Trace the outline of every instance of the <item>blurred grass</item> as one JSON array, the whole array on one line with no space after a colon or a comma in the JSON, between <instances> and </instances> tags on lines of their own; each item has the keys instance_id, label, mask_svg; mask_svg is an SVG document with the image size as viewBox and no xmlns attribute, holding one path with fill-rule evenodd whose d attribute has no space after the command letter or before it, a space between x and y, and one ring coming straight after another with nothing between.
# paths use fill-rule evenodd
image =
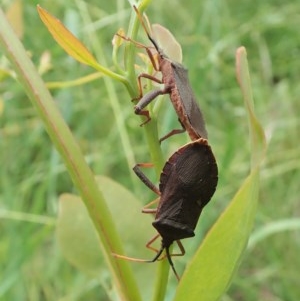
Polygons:
<instances>
[{"instance_id":1,"label":"blurred grass","mask_svg":"<svg viewBox=\"0 0 300 301\"><path fill-rule=\"evenodd\" d=\"M219 183L217 192L200 220L196 238L184 241L188 255L177 260L179 270L200 242L205 233L237 190L248 171L249 162L247 125L241 94L236 82L234 65L235 49L243 44L247 49L257 115L265 129L269 145L267 157L261 178L261 193L254 233L270 223L300 217L299 193L299 158L300 148L298 143L300 102L299 72L300 38L298 32L300 3L295 1L284 4L280 1L200 1L193 0L184 5L179 1L173 1L171 10L167 1L153 1L148 11L149 21L169 27L183 47L184 63L189 69L191 82L206 119L210 140L219 165ZM57 214L57 198L63 192L72 192L73 186L59 158L25 94L17 82L0 73L0 156L1 160L0 179L0 300L107 300L99 282L80 273L67 263L61 255L54 238L54 225ZM59 107L79 142L94 173L110 176L134 192L145 204L154 196L133 176L127 162L112 112L110 96L104 85L103 79L85 85L51 91ZM224 300L296 300L300 293L298 282L300 241L299 229L289 230L284 229L267 237L247 251L240 268ZM112 35L122 26L126 29L129 15L129 6L127 1L111 2L85 1L98 30L91 33L93 40L87 40L89 28L79 10L81 1L43 1L38 3L61 19L67 27L89 46L100 43L103 49L102 58L108 67L113 64L110 59ZM44 51L50 51L52 58L52 69L43 75L45 81L68 81L86 75L94 71L70 59L50 36L39 20L36 10L37 1L27 1L23 3L24 33L22 40L37 66ZM141 120L133 114L132 105L128 95L120 84L114 83L114 93L121 100L123 116L136 162L147 162L149 155L144 143L143 131L139 126ZM162 107L160 123L160 133L164 134L179 124L167 100ZM179 135L166 141L163 145L166 157L187 140L187 135ZM13 1L1 1L1 8L8 8ZM0 69L9 68L1 55Z\"/></svg>"}]
</instances>

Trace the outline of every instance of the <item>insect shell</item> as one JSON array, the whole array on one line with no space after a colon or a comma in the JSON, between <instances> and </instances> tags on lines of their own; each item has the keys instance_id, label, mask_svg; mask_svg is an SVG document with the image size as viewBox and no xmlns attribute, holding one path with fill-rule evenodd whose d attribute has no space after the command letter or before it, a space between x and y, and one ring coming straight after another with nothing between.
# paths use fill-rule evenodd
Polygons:
<instances>
[{"instance_id":1,"label":"insect shell","mask_svg":"<svg viewBox=\"0 0 300 301\"><path fill-rule=\"evenodd\" d=\"M168 248L174 241L195 236L194 231L203 208L208 203L215 192L218 180L218 171L216 162L210 146L207 144L207 140L201 138L193 142L189 143L182 147L171 156L163 168L160 179L159 189L161 194L159 204L156 211L155 219L153 225L162 237L162 247Z\"/></svg>"}]
</instances>

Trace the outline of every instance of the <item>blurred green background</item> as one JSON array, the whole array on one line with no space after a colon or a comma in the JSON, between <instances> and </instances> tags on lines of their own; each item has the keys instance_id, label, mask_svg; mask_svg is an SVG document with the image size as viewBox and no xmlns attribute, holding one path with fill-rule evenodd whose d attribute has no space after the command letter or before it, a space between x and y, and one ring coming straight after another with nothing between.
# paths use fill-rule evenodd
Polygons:
<instances>
[{"instance_id":1,"label":"blurred green background","mask_svg":"<svg viewBox=\"0 0 300 301\"><path fill-rule=\"evenodd\" d=\"M205 0L175 1L153 0L147 11L151 23L159 23L170 29L182 46L184 64L189 70L191 83L206 119L209 136L219 167L219 184L216 194L204 211L197 229L197 238L184 241L188 255L176 260L176 265L183 265L239 187L249 170L249 156L247 124L241 94L235 79L235 49L243 44L247 50L257 115L264 128L268 143L268 151L261 175L261 190L251 247L246 250L245 255L224 300L266 301L299 300L300 240L299 222L300 218L299 185L300 147L298 142L300 131L300 34L300 1L267 1L245 0L213 1ZM55 239L55 226L59 195L64 192L74 192L74 187L60 159L21 86L3 71L10 71L10 66L0 52L0 238L0 300L107 300L107 295L97 280L89 277L72 267L63 257ZM74 134L95 174L105 175L122 184L141 200L141 206L155 197L134 175L130 167L136 162L146 162L150 160L139 118L133 114L133 107L126 89L119 83L99 79L93 82L69 88L52 89L51 93ZM20 8L22 20L13 9L11 15L14 22L19 21L23 42L36 66L46 66L41 60L48 51L52 67L43 73L44 82L61 82L73 80L92 73L91 69L74 61L56 44L39 19L36 9L37 3L56 16L79 38L89 47L103 65L111 67L112 37L120 27L127 28L131 9L128 1L91 1L25 0ZM159 120L160 136L179 125L169 100L165 100ZM187 134L171 137L162 145L166 158L188 140ZM125 135L118 131L112 105L116 100L122 109L119 118L124 121L124 131L129 140L125 151L124 144ZM7 11L15 1L1 0L1 8ZM120 200L125 213L131 210ZM133 222L132 231L139 231ZM276 232L269 236L268 228Z\"/></svg>"}]
</instances>

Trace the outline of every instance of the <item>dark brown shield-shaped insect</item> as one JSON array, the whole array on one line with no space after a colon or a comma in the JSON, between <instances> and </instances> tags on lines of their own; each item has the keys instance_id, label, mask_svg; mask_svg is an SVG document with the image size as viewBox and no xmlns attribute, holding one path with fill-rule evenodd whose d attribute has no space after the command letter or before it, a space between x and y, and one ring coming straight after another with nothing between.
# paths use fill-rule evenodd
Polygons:
<instances>
[{"instance_id":1,"label":"dark brown shield-shaped insect","mask_svg":"<svg viewBox=\"0 0 300 301\"><path fill-rule=\"evenodd\" d=\"M151 75L143 73L139 75L138 80L140 92L139 100L135 107L135 114L144 115L147 119L142 125L151 120L149 111L143 109L159 95L169 94L172 103L183 129L179 130L179 129L172 131L160 139L161 141L175 134L182 132L186 130L190 136L191 140L195 140L201 137L207 139L207 133L203 116L197 102L189 82L188 73L187 69L181 64L173 61L169 59L150 34L137 8L133 6L149 39L155 48L158 54L158 64L157 64L149 47L145 47L153 66L156 71L160 71L162 75L162 79L159 79ZM161 84L164 84L164 87L155 89L143 95L142 90L141 78L147 78Z\"/></svg>"},{"instance_id":2,"label":"dark brown shield-shaped insect","mask_svg":"<svg viewBox=\"0 0 300 301\"><path fill-rule=\"evenodd\" d=\"M153 250L155 250L151 245L156 238L160 235L162 239L160 250L156 250L158 254L151 260L143 260L120 255L114 255L117 257L134 261L145 262L153 262L159 259L163 251L166 250L166 256L177 278L179 277L174 267L169 250L169 248L175 240L181 249L181 254L175 255L184 255L184 249L179 240L195 236L194 231L200 215L204 206L209 202L215 191L218 180L218 170L215 158L210 147L205 139L200 138L183 146L171 156L163 168L160 178L159 190L145 175L139 168L144 164L138 164L133 168L138 177L152 190L160 196L158 200L158 207L155 209L150 209L146 206L143 210L144 213L155 213L155 219L152 224L159 234L148 242L147 247Z\"/></svg>"}]
</instances>

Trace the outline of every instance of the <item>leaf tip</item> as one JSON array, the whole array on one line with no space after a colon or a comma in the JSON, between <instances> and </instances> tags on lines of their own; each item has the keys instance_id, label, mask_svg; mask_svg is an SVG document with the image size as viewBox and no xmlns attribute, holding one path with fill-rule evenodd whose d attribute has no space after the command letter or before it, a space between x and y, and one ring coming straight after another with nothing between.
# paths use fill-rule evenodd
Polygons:
<instances>
[{"instance_id":1,"label":"leaf tip","mask_svg":"<svg viewBox=\"0 0 300 301\"><path fill-rule=\"evenodd\" d=\"M236 51L236 76L238 83L241 87L242 84L241 75L241 66L243 58L247 56L246 48L244 46L240 46Z\"/></svg>"}]
</instances>

